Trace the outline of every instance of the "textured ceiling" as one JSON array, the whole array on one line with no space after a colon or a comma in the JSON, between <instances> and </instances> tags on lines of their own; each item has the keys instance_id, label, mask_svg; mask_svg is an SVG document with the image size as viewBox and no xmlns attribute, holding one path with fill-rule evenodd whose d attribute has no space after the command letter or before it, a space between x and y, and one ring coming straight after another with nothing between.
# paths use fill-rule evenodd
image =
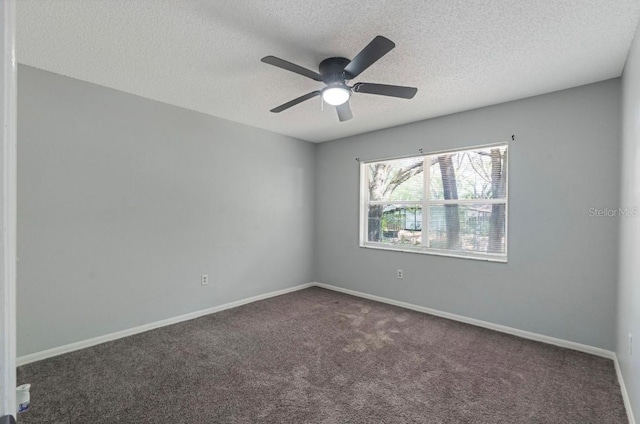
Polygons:
<instances>
[{"instance_id":1,"label":"textured ceiling","mask_svg":"<svg viewBox=\"0 0 640 424\"><path fill-rule=\"evenodd\" d=\"M250 0L17 0L17 56L20 63L305 140L319 142L562 89L620 76L640 13L640 0L388 0L319 1L283 0L266 1ZM407 100L357 93L351 99L354 120L339 123L334 108L326 105L322 112L319 97L275 115L268 110L294 98L322 87L320 83L260 62L261 57L271 54L314 70L322 59L332 56L353 57L377 34L395 41L397 47L352 82L361 81L414 86L420 88L414 100Z\"/></svg>"}]
</instances>

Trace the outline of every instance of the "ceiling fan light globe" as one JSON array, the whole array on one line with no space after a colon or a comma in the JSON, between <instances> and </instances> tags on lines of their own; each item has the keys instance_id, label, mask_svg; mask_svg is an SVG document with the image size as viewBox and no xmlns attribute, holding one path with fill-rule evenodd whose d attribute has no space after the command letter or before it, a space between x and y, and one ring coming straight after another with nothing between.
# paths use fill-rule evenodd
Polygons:
<instances>
[{"instance_id":1,"label":"ceiling fan light globe","mask_svg":"<svg viewBox=\"0 0 640 424\"><path fill-rule=\"evenodd\" d=\"M343 104L349 100L350 95L350 91L343 87L330 87L323 90L322 95L323 100L327 103L334 106L338 106Z\"/></svg>"}]
</instances>

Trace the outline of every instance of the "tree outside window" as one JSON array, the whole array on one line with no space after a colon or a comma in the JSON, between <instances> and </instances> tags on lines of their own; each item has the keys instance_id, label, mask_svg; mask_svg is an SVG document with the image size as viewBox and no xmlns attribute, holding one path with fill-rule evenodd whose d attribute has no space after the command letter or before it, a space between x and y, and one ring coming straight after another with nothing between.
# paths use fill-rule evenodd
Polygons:
<instances>
[{"instance_id":1,"label":"tree outside window","mask_svg":"<svg viewBox=\"0 0 640 424\"><path fill-rule=\"evenodd\" d=\"M389 248L399 250L409 249L426 253L449 254L453 256L465 256L482 259L506 260L507 186L507 144L418 156L406 158L362 163L363 192L361 245L365 247Z\"/></svg>"}]
</instances>

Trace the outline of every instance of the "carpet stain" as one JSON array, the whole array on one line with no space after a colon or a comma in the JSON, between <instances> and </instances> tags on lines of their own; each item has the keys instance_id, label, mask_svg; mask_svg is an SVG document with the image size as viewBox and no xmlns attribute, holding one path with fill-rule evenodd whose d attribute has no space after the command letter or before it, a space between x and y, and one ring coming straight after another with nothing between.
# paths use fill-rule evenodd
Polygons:
<instances>
[{"instance_id":1,"label":"carpet stain","mask_svg":"<svg viewBox=\"0 0 640 424\"><path fill-rule=\"evenodd\" d=\"M341 374L338 374L331 379L332 382L338 386L344 386L348 381L347 377Z\"/></svg>"},{"instance_id":2,"label":"carpet stain","mask_svg":"<svg viewBox=\"0 0 640 424\"><path fill-rule=\"evenodd\" d=\"M446 369L449 371L459 373L465 373L470 372L470 369L464 364L459 361L450 359L446 356L441 356L440 358L444 364Z\"/></svg>"},{"instance_id":3,"label":"carpet stain","mask_svg":"<svg viewBox=\"0 0 640 424\"><path fill-rule=\"evenodd\" d=\"M369 306L361 306L360 313L364 314L368 314L371 310L371 307Z\"/></svg>"},{"instance_id":4,"label":"carpet stain","mask_svg":"<svg viewBox=\"0 0 640 424\"><path fill-rule=\"evenodd\" d=\"M294 379L299 382L301 381L309 375L309 371L307 367L305 366L296 366L293 370L292 374L293 374Z\"/></svg>"},{"instance_id":5,"label":"carpet stain","mask_svg":"<svg viewBox=\"0 0 640 424\"><path fill-rule=\"evenodd\" d=\"M338 313L338 315L351 320L351 325L355 327L359 327L364 322L365 318L361 316L357 315L342 313Z\"/></svg>"},{"instance_id":6,"label":"carpet stain","mask_svg":"<svg viewBox=\"0 0 640 424\"><path fill-rule=\"evenodd\" d=\"M374 326L376 328L381 328L385 326L388 323L389 319L387 318L380 320L375 323Z\"/></svg>"},{"instance_id":7,"label":"carpet stain","mask_svg":"<svg viewBox=\"0 0 640 424\"><path fill-rule=\"evenodd\" d=\"M258 409L257 418L259 418L263 419L267 417L274 412L276 406L272 403L268 403Z\"/></svg>"},{"instance_id":8,"label":"carpet stain","mask_svg":"<svg viewBox=\"0 0 640 424\"><path fill-rule=\"evenodd\" d=\"M330 397L321 393L316 396L316 401L319 403L321 412L320 417L325 417L318 421L322 424L335 424L344 422L342 418L345 412L342 407L336 408L336 404Z\"/></svg>"},{"instance_id":9,"label":"carpet stain","mask_svg":"<svg viewBox=\"0 0 640 424\"><path fill-rule=\"evenodd\" d=\"M312 386L307 379L309 375L309 369L305 366L295 366L291 373L290 386L294 387L286 391L282 396L283 400L296 403L297 404L306 404L309 400L308 389Z\"/></svg>"},{"instance_id":10,"label":"carpet stain","mask_svg":"<svg viewBox=\"0 0 640 424\"><path fill-rule=\"evenodd\" d=\"M364 340L364 339L359 338L354 340L345 347L344 346L343 351L348 352L364 352L367 348L366 344Z\"/></svg>"},{"instance_id":11,"label":"carpet stain","mask_svg":"<svg viewBox=\"0 0 640 424\"><path fill-rule=\"evenodd\" d=\"M346 352L364 352L368 348L381 349L387 345L393 344L393 339L387 335L385 331L378 330L374 333L369 333L358 331L361 336L351 341L347 346L342 349Z\"/></svg>"}]
</instances>

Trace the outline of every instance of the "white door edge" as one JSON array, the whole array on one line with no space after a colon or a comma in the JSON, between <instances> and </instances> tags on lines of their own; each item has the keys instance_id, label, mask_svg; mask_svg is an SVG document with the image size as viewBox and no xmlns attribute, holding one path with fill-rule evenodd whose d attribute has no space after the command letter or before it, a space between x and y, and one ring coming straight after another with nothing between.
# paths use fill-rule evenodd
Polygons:
<instances>
[{"instance_id":1,"label":"white door edge","mask_svg":"<svg viewBox=\"0 0 640 424\"><path fill-rule=\"evenodd\" d=\"M0 0L0 43L2 47L2 58L0 96L0 121L2 132L2 162L0 166L2 178L2 204L3 242L0 251L0 258L2 262L0 288L0 415L16 415L16 248L16 205L17 201L16 176L17 161L16 150L16 84L17 66L15 56L15 0Z\"/></svg>"}]
</instances>

